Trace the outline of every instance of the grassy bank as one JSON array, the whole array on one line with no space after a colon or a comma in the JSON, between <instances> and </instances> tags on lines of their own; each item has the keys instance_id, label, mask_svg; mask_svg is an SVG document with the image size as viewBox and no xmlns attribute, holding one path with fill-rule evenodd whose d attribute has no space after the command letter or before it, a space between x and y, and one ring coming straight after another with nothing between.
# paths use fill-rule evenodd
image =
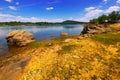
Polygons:
<instances>
[{"instance_id":1,"label":"grassy bank","mask_svg":"<svg viewBox=\"0 0 120 80\"><path fill-rule=\"evenodd\" d=\"M116 44L118 42L120 42L120 32L107 32L109 33L105 33L94 35L96 36L91 37L93 40L101 42L105 44L110 44L108 45L113 44L113 45Z\"/></svg>"}]
</instances>

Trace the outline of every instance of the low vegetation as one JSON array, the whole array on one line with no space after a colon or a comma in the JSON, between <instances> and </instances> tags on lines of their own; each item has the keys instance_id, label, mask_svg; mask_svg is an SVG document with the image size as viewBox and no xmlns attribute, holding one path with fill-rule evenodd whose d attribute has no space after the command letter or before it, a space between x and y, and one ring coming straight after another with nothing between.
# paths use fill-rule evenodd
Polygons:
<instances>
[{"instance_id":1,"label":"low vegetation","mask_svg":"<svg viewBox=\"0 0 120 80\"><path fill-rule=\"evenodd\" d=\"M117 33L113 32L107 32L109 33L104 33L93 36L92 39L103 43L111 45L109 44L115 44L119 42L120 42L120 32Z\"/></svg>"},{"instance_id":2,"label":"low vegetation","mask_svg":"<svg viewBox=\"0 0 120 80\"><path fill-rule=\"evenodd\" d=\"M72 53L70 52L76 48L74 47L78 47L75 45L65 45L63 46L62 47L60 51L59 49L58 53L57 51L58 55L66 54L67 53Z\"/></svg>"},{"instance_id":3,"label":"low vegetation","mask_svg":"<svg viewBox=\"0 0 120 80\"><path fill-rule=\"evenodd\" d=\"M40 42L35 41L33 42L29 44L28 43L28 47L33 48L37 48L41 46L43 47L44 46L49 47L47 46L52 46L53 44L52 43L48 41Z\"/></svg>"}]
</instances>

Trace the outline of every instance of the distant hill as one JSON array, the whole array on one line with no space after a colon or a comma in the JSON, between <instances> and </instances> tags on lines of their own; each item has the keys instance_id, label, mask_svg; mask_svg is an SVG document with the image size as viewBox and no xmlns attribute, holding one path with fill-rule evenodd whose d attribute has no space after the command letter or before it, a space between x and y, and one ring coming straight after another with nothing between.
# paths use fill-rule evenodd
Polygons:
<instances>
[{"instance_id":1,"label":"distant hill","mask_svg":"<svg viewBox=\"0 0 120 80\"><path fill-rule=\"evenodd\" d=\"M83 24L88 22L82 22L70 20L67 20L62 22L64 24Z\"/></svg>"}]
</instances>

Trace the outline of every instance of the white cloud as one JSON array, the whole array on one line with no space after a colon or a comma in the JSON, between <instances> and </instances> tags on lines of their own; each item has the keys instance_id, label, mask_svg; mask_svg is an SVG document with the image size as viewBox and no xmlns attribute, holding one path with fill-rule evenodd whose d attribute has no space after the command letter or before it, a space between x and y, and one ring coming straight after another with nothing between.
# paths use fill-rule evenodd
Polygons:
<instances>
[{"instance_id":1,"label":"white cloud","mask_svg":"<svg viewBox=\"0 0 120 80\"><path fill-rule=\"evenodd\" d=\"M0 22L7 22L14 21L27 22L62 22L64 20L62 19L55 19L51 20L43 18L29 17L16 16L8 14L0 14Z\"/></svg>"},{"instance_id":2,"label":"white cloud","mask_svg":"<svg viewBox=\"0 0 120 80\"><path fill-rule=\"evenodd\" d=\"M109 13L115 11L119 11L120 9L120 7L118 6L113 6L109 7L106 11L106 13Z\"/></svg>"},{"instance_id":3,"label":"white cloud","mask_svg":"<svg viewBox=\"0 0 120 80\"><path fill-rule=\"evenodd\" d=\"M79 21L83 21L90 22L88 21L94 18L96 18L102 14L106 14L110 13L114 11L119 11L120 9L120 7L118 6L111 6L107 9L105 10L94 8L96 7L91 7L85 8L86 14L82 16L84 17L82 17L77 19L73 19Z\"/></svg>"},{"instance_id":4,"label":"white cloud","mask_svg":"<svg viewBox=\"0 0 120 80\"><path fill-rule=\"evenodd\" d=\"M16 5L19 5L19 2L16 2Z\"/></svg>"},{"instance_id":5,"label":"white cloud","mask_svg":"<svg viewBox=\"0 0 120 80\"><path fill-rule=\"evenodd\" d=\"M9 9L13 10L17 10L18 9L14 6L8 6Z\"/></svg>"},{"instance_id":6,"label":"white cloud","mask_svg":"<svg viewBox=\"0 0 120 80\"><path fill-rule=\"evenodd\" d=\"M107 2L109 0L103 0L103 2Z\"/></svg>"},{"instance_id":7,"label":"white cloud","mask_svg":"<svg viewBox=\"0 0 120 80\"><path fill-rule=\"evenodd\" d=\"M116 3L120 4L120 0L117 0Z\"/></svg>"},{"instance_id":8,"label":"white cloud","mask_svg":"<svg viewBox=\"0 0 120 80\"><path fill-rule=\"evenodd\" d=\"M11 3L13 1L11 0L4 0L7 2Z\"/></svg>"},{"instance_id":9,"label":"white cloud","mask_svg":"<svg viewBox=\"0 0 120 80\"><path fill-rule=\"evenodd\" d=\"M81 21L90 22L88 21L94 18L96 18L103 13L103 10L99 9L95 9L95 7L88 7L90 8L85 8L85 11L87 11L85 15L82 17L74 20Z\"/></svg>"},{"instance_id":10,"label":"white cloud","mask_svg":"<svg viewBox=\"0 0 120 80\"><path fill-rule=\"evenodd\" d=\"M84 11L90 11L95 9L95 7L89 7L84 9L86 10Z\"/></svg>"},{"instance_id":11,"label":"white cloud","mask_svg":"<svg viewBox=\"0 0 120 80\"><path fill-rule=\"evenodd\" d=\"M53 10L55 8L53 7L50 7L46 8L46 10Z\"/></svg>"}]
</instances>

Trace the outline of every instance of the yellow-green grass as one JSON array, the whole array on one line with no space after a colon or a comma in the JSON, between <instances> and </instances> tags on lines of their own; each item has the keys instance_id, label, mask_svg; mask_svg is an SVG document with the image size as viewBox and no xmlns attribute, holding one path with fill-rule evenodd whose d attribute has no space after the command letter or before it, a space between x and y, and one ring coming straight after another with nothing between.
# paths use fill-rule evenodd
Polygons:
<instances>
[{"instance_id":1,"label":"yellow-green grass","mask_svg":"<svg viewBox=\"0 0 120 80\"><path fill-rule=\"evenodd\" d=\"M119 32L115 33L117 32L107 32L109 33L105 33L94 35L96 36L91 37L92 39L106 44L117 44L115 43L120 42L120 33Z\"/></svg>"},{"instance_id":2,"label":"yellow-green grass","mask_svg":"<svg viewBox=\"0 0 120 80\"><path fill-rule=\"evenodd\" d=\"M67 53L71 53L71 51L75 49L77 46L75 45L66 45L62 46L62 47L59 51L58 49L58 53L57 51L58 55L66 54Z\"/></svg>"}]
</instances>

